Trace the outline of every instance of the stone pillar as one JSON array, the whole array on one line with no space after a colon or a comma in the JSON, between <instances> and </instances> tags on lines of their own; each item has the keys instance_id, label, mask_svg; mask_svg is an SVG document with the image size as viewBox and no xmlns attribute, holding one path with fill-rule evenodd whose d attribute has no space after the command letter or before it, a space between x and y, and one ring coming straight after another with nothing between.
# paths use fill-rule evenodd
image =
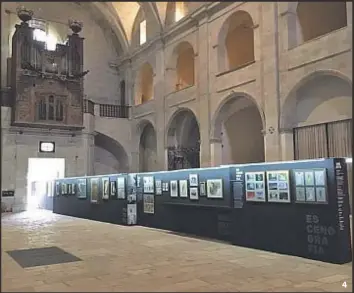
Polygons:
<instances>
[{"instance_id":1,"label":"stone pillar","mask_svg":"<svg viewBox=\"0 0 354 293\"><path fill-rule=\"evenodd\" d=\"M213 138L214 139L210 139L210 143L211 159L210 166L213 167L220 166L222 163L222 140Z\"/></svg>"},{"instance_id":2,"label":"stone pillar","mask_svg":"<svg viewBox=\"0 0 354 293\"><path fill-rule=\"evenodd\" d=\"M282 152L282 157L281 157L283 161L289 161L294 160L294 138L292 129L282 129L280 132L281 142L282 148L281 146Z\"/></svg>"}]
</instances>

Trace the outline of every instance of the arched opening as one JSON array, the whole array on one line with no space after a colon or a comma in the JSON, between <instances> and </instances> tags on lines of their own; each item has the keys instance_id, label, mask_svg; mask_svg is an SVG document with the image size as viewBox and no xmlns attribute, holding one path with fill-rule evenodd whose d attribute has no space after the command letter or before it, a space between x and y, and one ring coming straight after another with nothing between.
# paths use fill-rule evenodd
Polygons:
<instances>
[{"instance_id":1,"label":"arched opening","mask_svg":"<svg viewBox=\"0 0 354 293\"><path fill-rule=\"evenodd\" d=\"M185 2L169 2L167 3L166 12L165 25L168 26L173 24L177 22L183 18L187 13L187 8L185 4Z\"/></svg>"},{"instance_id":2,"label":"arched opening","mask_svg":"<svg viewBox=\"0 0 354 293\"><path fill-rule=\"evenodd\" d=\"M311 76L300 82L298 86L293 90L284 103L282 114L282 127L293 130L294 159L312 159L330 157L345 157L352 158L352 87L351 83L343 78L336 75L323 73ZM349 175L348 179L351 186L352 180L351 172L352 168L351 162L348 166Z\"/></svg>"},{"instance_id":3,"label":"arched opening","mask_svg":"<svg viewBox=\"0 0 354 293\"><path fill-rule=\"evenodd\" d=\"M146 102L152 99L153 97L153 83L154 75L153 70L150 64L149 63L145 63L141 68L137 76L137 83L136 100L136 104L138 105Z\"/></svg>"},{"instance_id":4,"label":"arched opening","mask_svg":"<svg viewBox=\"0 0 354 293\"><path fill-rule=\"evenodd\" d=\"M174 116L169 126L167 134L168 156L168 170L172 170L192 168L200 168L200 134L198 122L193 112L187 108L179 111Z\"/></svg>"},{"instance_id":5,"label":"arched opening","mask_svg":"<svg viewBox=\"0 0 354 293\"><path fill-rule=\"evenodd\" d=\"M301 28L302 36L303 41L305 42L326 34L341 28L347 26L346 2L342 1L338 1L334 2L299 2L297 9L297 15L299 23Z\"/></svg>"},{"instance_id":6,"label":"arched opening","mask_svg":"<svg viewBox=\"0 0 354 293\"><path fill-rule=\"evenodd\" d=\"M123 147L119 143L113 139L99 132L94 139L95 146L94 151L94 173L95 175L120 173L129 172L129 162L127 154Z\"/></svg>"},{"instance_id":7,"label":"arched opening","mask_svg":"<svg viewBox=\"0 0 354 293\"><path fill-rule=\"evenodd\" d=\"M176 85L176 90L180 90L189 86L194 85L195 81L195 73L194 58L195 56L193 48L188 42L182 42L176 49L176 53L177 57L176 64L176 78L177 76Z\"/></svg>"},{"instance_id":8,"label":"arched opening","mask_svg":"<svg viewBox=\"0 0 354 293\"><path fill-rule=\"evenodd\" d=\"M230 97L221 107L216 116L213 132L213 138L217 140L221 145L221 154L218 155L221 157L221 164L250 163L264 162L265 158L264 148L263 125L263 119L256 104L248 97L242 95Z\"/></svg>"},{"instance_id":9,"label":"arched opening","mask_svg":"<svg viewBox=\"0 0 354 293\"><path fill-rule=\"evenodd\" d=\"M157 171L157 142L156 133L154 128L151 123L147 123L144 127L140 137L139 152L139 168L140 172L144 172Z\"/></svg>"},{"instance_id":10,"label":"arched opening","mask_svg":"<svg viewBox=\"0 0 354 293\"><path fill-rule=\"evenodd\" d=\"M219 40L219 54L221 69L222 71L233 70L246 65L254 61L255 60L254 51L254 25L251 17L246 11L237 11L228 18L224 24L220 33Z\"/></svg>"}]
</instances>

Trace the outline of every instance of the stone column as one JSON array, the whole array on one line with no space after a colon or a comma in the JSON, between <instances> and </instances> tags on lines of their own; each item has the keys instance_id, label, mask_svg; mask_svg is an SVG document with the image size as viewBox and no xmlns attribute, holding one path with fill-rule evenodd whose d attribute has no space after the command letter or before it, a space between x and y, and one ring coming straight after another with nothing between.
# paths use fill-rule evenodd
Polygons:
<instances>
[{"instance_id":1,"label":"stone column","mask_svg":"<svg viewBox=\"0 0 354 293\"><path fill-rule=\"evenodd\" d=\"M213 138L211 139L210 140L210 145L211 159L210 166L213 167L220 166L222 163L222 141L221 139L217 139Z\"/></svg>"},{"instance_id":2,"label":"stone column","mask_svg":"<svg viewBox=\"0 0 354 293\"><path fill-rule=\"evenodd\" d=\"M281 159L284 161L289 161L294 160L294 141L293 130L291 129L281 129L280 133L282 149L282 155Z\"/></svg>"}]
</instances>

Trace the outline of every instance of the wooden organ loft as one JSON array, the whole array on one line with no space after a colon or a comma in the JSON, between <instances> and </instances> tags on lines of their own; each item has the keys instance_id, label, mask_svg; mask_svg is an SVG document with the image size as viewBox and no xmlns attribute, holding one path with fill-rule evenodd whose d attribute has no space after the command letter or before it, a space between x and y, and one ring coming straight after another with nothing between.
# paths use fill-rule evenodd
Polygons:
<instances>
[{"instance_id":1,"label":"wooden organ loft","mask_svg":"<svg viewBox=\"0 0 354 293\"><path fill-rule=\"evenodd\" d=\"M10 86L10 95L12 111L12 126L18 126L74 129L79 129L83 128L83 77L89 71L83 72L83 39L78 34L82 28L82 24L76 21L69 21L69 25L73 33L68 36L68 40L66 44L57 44L54 51L47 50L44 42L36 41L33 37L34 29L30 27L28 23L32 18L33 12L20 7L16 13L21 20L21 24L15 26L16 30L12 39L12 56L8 67Z\"/></svg>"}]
</instances>

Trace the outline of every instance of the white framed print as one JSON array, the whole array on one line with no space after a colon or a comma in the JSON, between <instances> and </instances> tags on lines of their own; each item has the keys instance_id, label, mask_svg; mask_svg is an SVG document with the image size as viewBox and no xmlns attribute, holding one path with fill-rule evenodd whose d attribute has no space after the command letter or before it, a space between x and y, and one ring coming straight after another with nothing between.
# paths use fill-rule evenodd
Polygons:
<instances>
[{"instance_id":1,"label":"white framed print","mask_svg":"<svg viewBox=\"0 0 354 293\"><path fill-rule=\"evenodd\" d=\"M177 180L173 180L171 181L170 182L170 196L173 197L178 197L178 184Z\"/></svg>"},{"instance_id":2,"label":"white framed print","mask_svg":"<svg viewBox=\"0 0 354 293\"><path fill-rule=\"evenodd\" d=\"M162 195L163 188L162 187L162 181L160 180L156 180L155 183L155 194L158 195Z\"/></svg>"},{"instance_id":3,"label":"white framed print","mask_svg":"<svg viewBox=\"0 0 354 293\"><path fill-rule=\"evenodd\" d=\"M268 198L268 202L285 203L290 203L291 201L290 193L289 178L289 171L287 170L278 170L274 171L267 171L267 176Z\"/></svg>"},{"instance_id":4,"label":"white framed print","mask_svg":"<svg viewBox=\"0 0 354 293\"><path fill-rule=\"evenodd\" d=\"M247 172L245 173L246 193L246 201L263 202L267 201L266 200L265 191L265 172L263 171L260 171L256 172Z\"/></svg>"},{"instance_id":5,"label":"white framed print","mask_svg":"<svg viewBox=\"0 0 354 293\"><path fill-rule=\"evenodd\" d=\"M125 199L126 194L125 193L125 178L123 177L118 177L117 180L117 198L120 199Z\"/></svg>"},{"instance_id":6,"label":"white framed print","mask_svg":"<svg viewBox=\"0 0 354 293\"><path fill-rule=\"evenodd\" d=\"M190 187L197 187L198 185L198 174L189 174L189 179Z\"/></svg>"},{"instance_id":7,"label":"white framed print","mask_svg":"<svg viewBox=\"0 0 354 293\"><path fill-rule=\"evenodd\" d=\"M222 179L210 179L208 180L207 181L207 197L210 198L223 198L223 183Z\"/></svg>"},{"instance_id":8,"label":"white framed print","mask_svg":"<svg viewBox=\"0 0 354 293\"><path fill-rule=\"evenodd\" d=\"M189 197L188 196L188 181L186 180L179 180L179 192L180 197L185 198Z\"/></svg>"},{"instance_id":9,"label":"white framed print","mask_svg":"<svg viewBox=\"0 0 354 293\"><path fill-rule=\"evenodd\" d=\"M146 193L154 193L154 177L152 176L146 176L144 177L143 178L143 192Z\"/></svg>"},{"instance_id":10,"label":"white framed print","mask_svg":"<svg viewBox=\"0 0 354 293\"><path fill-rule=\"evenodd\" d=\"M109 181L109 177L103 177L102 180L102 199L107 200L109 199L110 187Z\"/></svg>"},{"instance_id":11,"label":"white framed print","mask_svg":"<svg viewBox=\"0 0 354 293\"><path fill-rule=\"evenodd\" d=\"M189 196L191 200L197 200L199 199L198 188L199 187L191 187L190 190L190 196Z\"/></svg>"}]
</instances>

